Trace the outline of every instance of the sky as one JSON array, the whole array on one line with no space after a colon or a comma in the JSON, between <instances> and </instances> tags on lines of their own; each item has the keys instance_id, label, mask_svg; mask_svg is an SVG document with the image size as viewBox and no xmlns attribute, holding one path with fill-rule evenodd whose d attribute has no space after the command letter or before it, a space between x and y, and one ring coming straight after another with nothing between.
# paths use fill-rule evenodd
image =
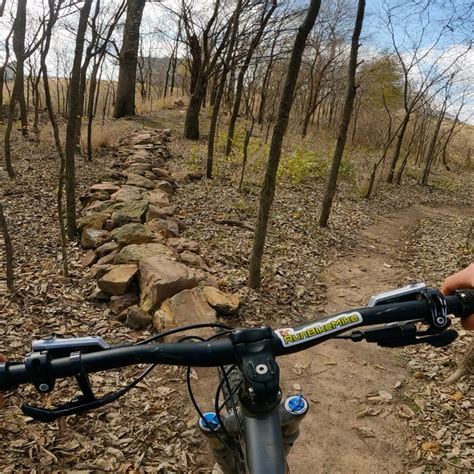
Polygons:
<instances>
[{"instance_id":1,"label":"sky","mask_svg":"<svg viewBox=\"0 0 474 474\"><path fill-rule=\"evenodd\" d=\"M424 68L436 61L441 68L446 67L466 49L466 43L472 35L472 28L474 24L474 2L467 0L431 0L429 10L421 10L419 5L425 2L418 0L367 0L362 39L361 55L377 55L386 50L394 50L387 24L387 11L393 8L393 29L397 45L407 62L410 61L414 43L419 41L419 55L427 54L420 66ZM458 91L467 88L468 92L462 119L474 124L474 61L474 49L469 51L458 65L462 66L461 79L462 87L458 86ZM168 46L164 46L163 39L146 33L160 27L166 31L167 22L162 19L167 15L160 14L160 3L147 3L144 15L144 37L146 42L152 42L158 55L163 49L162 56L168 54ZM69 33L63 33L57 37L55 46L60 45L63 50L73 48L72 37ZM0 61L2 56L4 38L7 31L0 18ZM31 12L38 12L42 0L27 0ZM105 5L115 4L117 0L103 0ZM307 0L294 0L296 4L307 5ZM351 4L355 5L355 0L339 0ZM200 7L208 0L199 0ZM416 67L412 78L416 80ZM54 70L55 66L51 63L50 70ZM177 0L166 0L171 3ZM456 107L454 103L451 112ZM322 0L327 2L335 0ZM455 16L452 12L458 12Z\"/></svg>"}]
</instances>

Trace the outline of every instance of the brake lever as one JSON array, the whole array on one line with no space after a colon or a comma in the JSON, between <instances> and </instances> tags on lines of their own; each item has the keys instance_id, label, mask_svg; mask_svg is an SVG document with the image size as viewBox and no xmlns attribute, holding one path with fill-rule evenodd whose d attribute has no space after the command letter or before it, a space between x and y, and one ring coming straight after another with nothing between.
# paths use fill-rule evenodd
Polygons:
<instances>
[{"instance_id":1,"label":"brake lever","mask_svg":"<svg viewBox=\"0 0 474 474\"><path fill-rule=\"evenodd\" d=\"M49 374L49 366L53 358L69 355L71 365L74 369L74 376L82 393L67 403L51 409L24 404L21 408L24 414L40 422L51 422L61 417L77 414L100 407L113 402L125 393L126 389L121 389L111 394L106 395L100 398L96 398L91 387L88 375L82 369L82 352L94 352L110 348L101 338L86 337L66 339L49 338L33 342L33 352L26 356L25 363L30 370L34 385L40 393L47 393L53 390L56 381Z\"/></svg>"},{"instance_id":2,"label":"brake lever","mask_svg":"<svg viewBox=\"0 0 474 474\"><path fill-rule=\"evenodd\" d=\"M61 406L50 409L24 404L21 408L24 414L40 422L51 422L61 417L79 414L84 412L104 406L117 400L128 391L128 386L106 395L100 398L96 398L91 388L88 376L81 371L77 371L75 377L82 392L82 394L73 399L69 402Z\"/></svg>"},{"instance_id":3,"label":"brake lever","mask_svg":"<svg viewBox=\"0 0 474 474\"><path fill-rule=\"evenodd\" d=\"M89 410L98 408L115 401L119 397L118 392L97 399L89 400L83 395L79 396L67 403L58 407L51 409L24 404L21 408L23 413L24 414L38 421L47 423L52 422L61 417L79 414Z\"/></svg>"},{"instance_id":4,"label":"brake lever","mask_svg":"<svg viewBox=\"0 0 474 474\"><path fill-rule=\"evenodd\" d=\"M426 319L426 323L438 333L445 330L450 325L447 311L447 307L445 298L439 290L427 288L425 283L416 283L407 286L372 296L369 301L368 307L373 307L381 305L411 301L421 300L425 300L429 307L430 313L430 317Z\"/></svg>"},{"instance_id":5,"label":"brake lever","mask_svg":"<svg viewBox=\"0 0 474 474\"><path fill-rule=\"evenodd\" d=\"M364 340L371 343L376 343L382 347L389 347L393 348L426 343L436 347L443 347L449 345L458 337L458 332L452 329L440 331L436 328L431 327L425 331L419 331L416 326L416 322L412 322L397 324L392 324L379 328L352 331L349 336L355 343Z\"/></svg>"}]
</instances>

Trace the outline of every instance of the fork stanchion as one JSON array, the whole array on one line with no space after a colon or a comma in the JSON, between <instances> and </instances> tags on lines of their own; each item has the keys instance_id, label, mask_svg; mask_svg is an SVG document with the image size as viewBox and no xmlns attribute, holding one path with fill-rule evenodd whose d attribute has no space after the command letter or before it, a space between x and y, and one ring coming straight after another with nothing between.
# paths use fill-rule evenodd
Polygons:
<instances>
[{"instance_id":1,"label":"fork stanchion","mask_svg":"<svg viewBox=\"0 0 474 474\"><path fill-rule=\"evenodd\" d=\"M308 401L301 395L294 395L288 397L280 406L280 414L282 426L282 436L286 455L288 454L294 444L300 433L299 426L309 409Z\"/></svg>"},{"instance_id":2,"label":"fork stanchion","mask_svg":"<svg viewBox=\"0 0 474 474\"><path fill-rule=\"evenodd\" d=\"M199 427L201 432L206 438L210 450L215 460L221 469L226 473L230 473L237 472L233 452L226 437L215 412L206 412L199 420Z\"/></svg>"}]
</instances>

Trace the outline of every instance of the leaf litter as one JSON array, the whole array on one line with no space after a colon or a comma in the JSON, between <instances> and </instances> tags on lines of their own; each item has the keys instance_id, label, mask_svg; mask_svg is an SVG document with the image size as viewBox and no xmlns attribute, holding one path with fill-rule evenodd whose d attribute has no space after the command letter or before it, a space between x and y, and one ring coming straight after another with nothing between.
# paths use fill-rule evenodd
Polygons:
<instances>
[{"instance_id":1,"label":"leaf litter","mask_svg":"<svg viewBox=\"0 0 474 474\"><path fill-rule=\"evenodd\" d=\"M357 229L366 227L388 212L408 207L416 200L428 204L449 202L454 205L472 202L471 195L453 196L441 191L409 186L382 190L374 201L355 199L347 186L342 184L329 229L322 231L316 226L323 187L322 181L300 186L280 185L270 223L261 291L248 290L245 284L252 234L244 229L220 225L213 219L231 219L254 224L259 190L250 184L243 193L238 193L227 177L223 176L211 182L198 181L181 187L178 193L180 212L188 227L187 235L200 241L210 264L220 278L220 284L239 293L244 300L242 315L234 324L258 325L264 322L291 325L324 313L326 288L319 278L321 271L333 261L350 254L358 239ZM80 417L69 417L48 425L39 424L22 416L19 407L22 402L56 404L68 400L73 392L68 383L60 381L54 395L42 400L30 387L5 395L5 408L0 412L1 460L3 472L44 469L58 471L74 469L89 472L211 472L211 463L196 427L197 417L186 401L182 368L162 368L153 372L139 390L134 390L119 402ZM55 208L57 163L53 149L47 156L39 156L30 146L19 144L15 163L20 177L14 184L3 178L0 187L4 195L14 247L18 296L11 299L0 279L0 304L4 317L0 324L0 350L13 360L18 360L26 353L33 338L52 333L63 336L98 334L113 342L132 342L149 334L145 331L134 332L115 322L104 304L92 304L85 299L94 284L80 267L84 252L73 242L68 247L72 276L68 281L60 276L60 254ZM451 468L468 470L472 469L474 428L472 405L473 399L469 381L458 382L454 388L441 386L441 382L454 368L453 352L461 353L472 337L464 333L452 349L412 348L403 351L411 371L427 376L403 381L402 393L392 400L378 393L381 405L365 407L363 416L384 416L383 404L395 404L400 419L411 427L415 438L412 461L418 464L411 472ZM464 216L454 215L441 221L431 220L420 223L405 250L406 279L421 278L432 284L439 284L441 277L459 268L466 260L465 252L455 242L465 236ZM92 163L78 162L78 196L114 161L113 152ZM93 376L101 394L109 391L137 372L130 367L120 374L111 372ZM359 437L372 437L371 429L356 427ZM175 155L180 155L182 143L176 140ZM178 169L184 167L184 159L172 163ZM295 367L295 373L303 375L306 367Z\"/></svg>"}]
</instances>

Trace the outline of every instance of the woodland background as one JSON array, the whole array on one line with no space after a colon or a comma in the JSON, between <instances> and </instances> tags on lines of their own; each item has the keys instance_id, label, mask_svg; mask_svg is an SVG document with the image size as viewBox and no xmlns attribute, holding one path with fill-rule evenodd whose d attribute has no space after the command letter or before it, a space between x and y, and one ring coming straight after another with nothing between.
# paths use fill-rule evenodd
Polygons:
<instances>
[{"instance_id":1,"label":"woodland background","mask_svg":"<svg viewBox=\"0 0 474 474\"><path fill-rule=\"evenodd\" d=\"M82 254L77 242L78 199L112 162L129 133L154 128L171 129L172 172L193 177L177 191L177 206L188 227L187 235L203 243L208 261L219 275L221 286L242 294L241 324L293 324L315 314L363 303L369 294L420 279L437 286L447 274L472 261L474 58L472 46L473 3L460 0L313 1L193 0L153 1L135 0L0 0L0 221L3 237L0 283L2 353L17 359L28 350L29 340L47 331L65 335L95 333L116 341L139 336L104 318L108 308L86 300L91 286L81 265ZM43 465L83 469L172 469L183 472L194 466L205 469L209 461L205 456L183 457L181 452L203 448L198 436L186 433L194 420L185 402L177 407L167 397L180 399L183 387L175 381L175 371L149 380L162 388L158 397L167 410L159 427L143 417L144 412L156 413L157 406L146 406L150 388L126 401L119 412L104 409L103 417L115 428L127 417L123 433L115 440L100 419L88 418L83 427L73 420L49 430L18 423L20 394L7 396L6 427L3 465L8 469L34 468L39 457ZM393 398L368 401L371 375L365 367L353 373L363 379L356 397L364 420L374 418L373 430L395 427L386 437L398 448L405 442L400 419L415 433L412 445L395 450L394 463L406 455L407 469L472 469L472 390L465 381L442 389L439 384L453 371L456 357L472 348L471 336L463 332L453 349L409 351L398 357L384 353L380 379ZM352 459L383 459L388 448L365 431ZM324 374L314 393L337 387L338 375ZM355 412L347 411L340 414L338 437ZM308 368L300 361L288 371L301 377ZM334 349L326 355L331 362L349 354ZM352 355L376 364L375 354ZM117 380L111 376L97 381L106 387ZM402 389L394 391L395 377L403 379ZM437 398L442 400L443 408L437 413ZM163 427L173 422L175 433Z\"/></svg>"}]
</instances>

